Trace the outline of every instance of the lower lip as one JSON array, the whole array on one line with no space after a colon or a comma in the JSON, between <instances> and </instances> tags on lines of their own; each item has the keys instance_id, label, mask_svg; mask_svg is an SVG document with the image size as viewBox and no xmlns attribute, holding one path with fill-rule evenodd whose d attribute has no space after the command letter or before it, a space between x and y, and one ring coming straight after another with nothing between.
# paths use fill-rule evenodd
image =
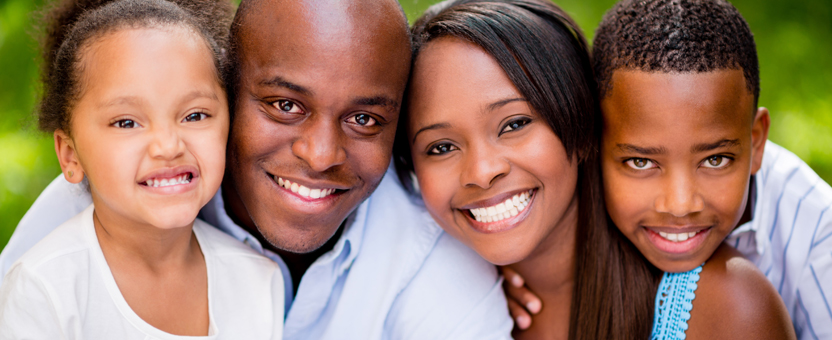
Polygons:
<instances>
[{"instance_id":1,"label":"lower lip","mask_svg":"<svg viewBox=\"0 0 832 340\"><path fill-rule=\"evenodd\" d=\"M139 186L155 194L168 195L172 195L179 194L187 192L196 188L196 184L200 177L195 176L187 183L166 186L154 187L149 186L140 184Z\"/></svg>"},{"instance_id":2,"label":"lower lip","mask_svg":"<svg viewBox=\"0 0 832 340\"><path fill-rule=\"evenodd\" d=\"M684 241L674 242L661 237L658 233L648 228L644 228L648 236L648 239L660 250L667 253L679 255L689 253L699 248L704 241L712 228L708 228L699 232L695 235Z\"/></svg>"},{"instance_id":3,"label":"lower lip","mask_svg":"<svg viewBox=\"0 0 832 340\"><path fill-rule=\"evenodd\" d=\"M529 203L523 211L522 211L516 216L510 218L495 222L486 223L477 221L466 211L462 211L462 214L468 219L469 223L473 229L481 233L490 234L507 231L515 228L527 217L532 209L536 196L536 189L532 194Z\"/></svg>"}]
</instances>

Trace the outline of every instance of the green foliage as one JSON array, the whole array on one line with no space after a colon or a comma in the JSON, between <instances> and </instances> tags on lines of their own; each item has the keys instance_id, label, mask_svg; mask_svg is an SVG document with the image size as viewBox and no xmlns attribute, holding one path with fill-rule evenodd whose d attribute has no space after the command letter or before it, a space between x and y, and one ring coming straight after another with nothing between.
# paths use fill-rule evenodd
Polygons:
<instances>
[{"instance_id":1,"label":"green foliage","mask_svg":"<svg viewBox=\"0 0 832 340\"><path fill-rule=\"evenodd\" d=\"M733 0L735 5L745 17L755 35L760 59L762 90L760 104L769 108L772 116L771 139L794 152L806 161L828 182L832 179L832 96L829 90L832 86L832 31L832 2L823 0L769 1ZM54 153L52 136L35 130L33 112L37 97L38 55L37 44L31 33L37 31L32 13L42 5L42 1L20 0L0 0L0 137L0 248L4 247L17 223L41 191L61 172ZM610 0L556 0L584 28L589 40L603 14L616 1ZM437 1L415 0L400 0L411 21L418 17L424 9Z\"/></svg>"}]
</instances>

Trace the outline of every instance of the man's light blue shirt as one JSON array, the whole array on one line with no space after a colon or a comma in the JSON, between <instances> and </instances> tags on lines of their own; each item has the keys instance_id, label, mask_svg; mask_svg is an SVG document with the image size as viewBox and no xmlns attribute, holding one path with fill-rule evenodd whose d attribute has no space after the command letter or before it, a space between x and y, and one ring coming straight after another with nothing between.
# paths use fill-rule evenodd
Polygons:
<instances>
[{"instance_id":1,"label":"man's light blue shirt","mask_svg":"<svg viewBox=\"0 0 832 340\"><path fill-rule=\"evenodd\" d=\"M425 210L406 194L390 170L377 189L349 218L342 235L332 249L316 260L303 276L297 294L293 294L290 275L286 265L278 255L263 248L257 239L232 221L225 210L220 192L200 211L199 217L272 259L282 267L286 284L284 339L509 339L512 325L496 268L440 229ZM4 274L15 260L58 225L84 209L90 202L89 194L75 185L68 183L60 176L45 190L21 221L7 246L0 255L0 265Z\"/></svg>"}]
</instances>

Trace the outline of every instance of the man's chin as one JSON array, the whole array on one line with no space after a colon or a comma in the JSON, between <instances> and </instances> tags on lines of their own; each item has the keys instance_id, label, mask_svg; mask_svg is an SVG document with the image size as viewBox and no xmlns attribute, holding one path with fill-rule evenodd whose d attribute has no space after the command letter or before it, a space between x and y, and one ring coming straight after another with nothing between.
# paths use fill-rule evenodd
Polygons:
<instances>
[{"instance_id":1,"label":"man's chin","mask_svg":"<svg viewBox=\"0 0 832 340\"><path fill-rule=\"evenodd\" d=\"M281 226L270 230L266 230L258 226L259 230L272 249L297 254L304 254L311 253L319 249L326 244L335 235L338 230L339 224L333 227L327 226L319 226L295 228L288 226ZM262 245L267 247L269 245Z\"/></svg>"}]
</instances>

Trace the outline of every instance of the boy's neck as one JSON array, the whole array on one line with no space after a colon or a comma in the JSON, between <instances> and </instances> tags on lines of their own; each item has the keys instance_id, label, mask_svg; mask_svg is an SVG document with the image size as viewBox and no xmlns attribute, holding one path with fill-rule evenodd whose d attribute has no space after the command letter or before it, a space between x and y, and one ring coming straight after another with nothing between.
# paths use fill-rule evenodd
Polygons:
<instances>
[{"instance_id":1,"label":"boy's neck","mask_svg":"<svg viewBox=\"0 0 832 340\"><path fill-rule=\"evenodd\" d=\"M752 221L753 217L754 210L756 202L757 190L755 178L755 175L751 175L750 180L748 192L748 196L744 211L742 217L734 229L738 228L744 224Z\"/></svg>"}]
</instances>

